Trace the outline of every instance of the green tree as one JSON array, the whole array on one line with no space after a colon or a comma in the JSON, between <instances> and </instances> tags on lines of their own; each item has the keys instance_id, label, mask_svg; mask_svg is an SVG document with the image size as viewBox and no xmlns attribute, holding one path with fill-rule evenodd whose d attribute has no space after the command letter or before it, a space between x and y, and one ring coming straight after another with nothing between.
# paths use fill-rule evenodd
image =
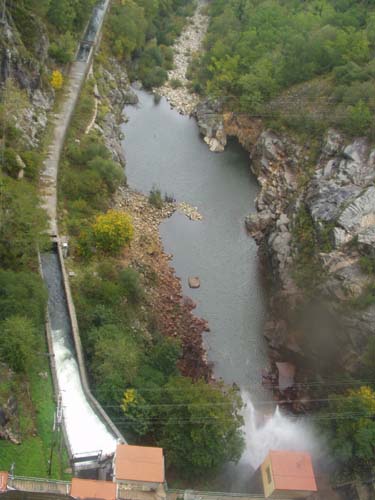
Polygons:
<instances>
[{"instance_id":1,"label":"green tree","mask_svg":"<svg viewBox=\"0 0 375 500\"><path fill-rule=\"evenodd\" d=\"M92 364L97 385L97 389L100 399L107 404L120 404L124 389L133 383L139 368L141 357L141 352L139 347L133 338L125 332L113 337L99 337L95 345L95 350Z\"/></svg>"},{"instance_id":2,"label":"green tree","mask_svg":"<svg viewBox=\"0 0 375 500\"><path fill-rule=\"evenodd\" d=\"M28 271L21 272L17 272L10 270L6 270L0 269L0 322L10 316L24 316L30 319L35 325L40 326L44 324L47 293L39 273L33 273Z\"/></svg>"},{"instance_id":3,"label":"green tree","mask_svg":"<svg viewBox=\"0 0 375 500\"><path fill-rule=\"evenodd\" d=\"M243 420L240 414L241 404L241 399L238 393L233 389L229 389L220 384L208 384L203 381L193 382L190 378L174 377L166 384L163 398L164 406L162 411L163 421L159 443L166 451L167 458L180 472L188 477L201 476L210 471L216 470L226 462L231 461L238 461L244 448L244 442L241 428Z\"/></svg>"},{"instance_id":4,"label":"green tree","mask_svg":"<svg viewBox=\"0 0 375 500\"><path fill-rule=\"evenodd\" d=\"M364 466L375 466L375 423L374 419L375 409L375 393L371 388L363 386L356 390L349 390L345 396L331 395L328 407L327 412L330 417L328 420L322 420L324 429L328 432L328 439L334 455L344 468L352 472L356 470L360 472Z\"/></svg>"},{"instance_id":5,"label":"green tree","mask_svg":"<svg viewBox=\"0 0 375 500\"><path fill-rule=\"evenodd\" d=\"M113 45L116 55L123 58L130 58L136 48L142 48L145 42L145 33L147 26L147 22L144 15L144 9L133 0L117 0L112 7L108 22L110 28L107 35Z\"/></svg>"},{"instance_id":6,"label":"green tree","mask_svg":"<svg viewBox=\"0 0 375 500\"><path fill-rule=\"evenodd\" d=\"M141 394L140 395L136 389L131 388L124 392L121 408L124 414L126 420L125 427L128 431L129 429L137 435L142 436L148 433L152 427L153 421L152 407L148 404Z\"/></svg>"},{"instance_id":7,"label":"green tree","mask_svg":"<svg viewBox=\"0 0 375 500\"><path fill-rule=\"evenodd\" d=\"M44 232L47 226L45 211L39 208L39 201L33 187L23 181L17 181L0 175L0 186L2 198L0 206L0 261L3 267L7 268L20 269L35 263L37 245L43 245L46 240Z\"/></svg>"},{"instance_id":8,"label":"green tree","mask_svg":"<svg viewBox=\"0 0 375 500\"><path fill-rule=\"evenodd\" d=\"M73 2L70 0L51 0L50 6L48 12L48 20L58 28L60 32L71 31L73 27L73 24L75 16L75 11Z\"/></svg>"},{"instance_id":9,"label":"green tree","mask_svg":"<svg viewBox=\"0 0 375 500\"><path fill-rule=\"evenodd\" d=\"M345 127L349 133L357 135L363 134L366 135L369 131L370 128L373 123L373 117L372 113L369 108L363 100L360 100L356 105L348 107L348 115L347 122Z\"/></svg>"},{"instance_id":10,"label":"green tree","mask_svg":"<svg viewBox=\"0 0 375 500\"><path fill-rule=\"evenodd\" d=\"M35 355L38 344L37 332L31 320L25 317L19 316L11 316L0 323L0 359L9 365L15 372L26 372L35 362Z\"/></svg>"}]
</instances>

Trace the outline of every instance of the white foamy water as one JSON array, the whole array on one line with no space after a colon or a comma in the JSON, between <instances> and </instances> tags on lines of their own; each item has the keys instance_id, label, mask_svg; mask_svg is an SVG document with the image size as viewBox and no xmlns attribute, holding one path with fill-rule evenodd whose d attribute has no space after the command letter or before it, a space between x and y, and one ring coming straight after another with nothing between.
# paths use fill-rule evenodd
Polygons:
<instances>
[{"instance_id":1,"label":"white foamy water","mask_svg":"<svg viewBox=\"0 0 375 500\"><path fill-rule=\"evenodd\" d=\"M243 412L245 422L244 429L245 433L246 449L240 461L241 465L249 465L253 470L257 469L264 460L270 450L304 451L310 453L313 457L317 457L320 453L320 444L318 438L314 433L310 425L302 418L296 419L286 416L277 408L272 416L261 419L257 418L257 413L251 400L249 393L242 391L242 397L246 406Z\"/></svg>"},{"instance_id":2,"label":"white foamy water","mask_svg":"<svg viewBox=\"0 0 375 500\"><path fill-rule=\"evenodd\" d=\"M109 454L114 453L116 446L116 440L99 418L93 410L87 400L83 391L79 374L79 370L77 362L64 338L66 334L63 330L53 330L52 337L58 383L61 393L65 426L71 450L73 454L87 454L100 451L104 454Z\"/></svg>"}]
</instances>

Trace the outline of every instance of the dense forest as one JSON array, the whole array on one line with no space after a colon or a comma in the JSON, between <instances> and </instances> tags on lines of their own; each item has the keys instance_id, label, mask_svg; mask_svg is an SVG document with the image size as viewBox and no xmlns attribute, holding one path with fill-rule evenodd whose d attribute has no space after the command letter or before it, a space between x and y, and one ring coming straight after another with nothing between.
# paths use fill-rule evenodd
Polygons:
<instances>
[{"instance_id":1,"label":"dense forest","mask_svg":"<svg viewBox=\"0 0 375 500\"><path fill-rule=\"evenodd\" d=\"M347 132L357 134L370 131L373 125L375 67L373 57L375 38L375 21L374 2L368 1L359 2L348 0L316 0L307 2L295 0L228 0L213 0L210 8L211 20L204 53L193 63L190 73L195 90L223 100L229 108L257 115L274 118L281 116L289 123L301 126L301 119L309 110L309 115L315 126L338 125Z\"/></svg>"}]
</instances>

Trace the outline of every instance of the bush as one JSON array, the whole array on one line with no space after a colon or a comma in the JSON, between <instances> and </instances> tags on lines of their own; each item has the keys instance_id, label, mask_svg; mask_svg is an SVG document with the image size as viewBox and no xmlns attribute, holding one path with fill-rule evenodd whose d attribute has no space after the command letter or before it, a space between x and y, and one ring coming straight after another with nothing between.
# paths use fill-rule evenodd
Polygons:
<instances>
[{"instance_id":1,"label":"bush","mask_svg":"<svg viewBox=\"0 0 375 500\"><path fill-rule=\"evenodd\" d=\"M147 70L142 78L143 85L146 89L150 89L153 87L159 87L163 85L167 79L168 75L166 70L160 67L154 67L156 68L151 68Z\"/></svg>"},{"instance_id":2,"label":"bush","mask_svg":"<svg viewBox=\"0 0 375 500\"><path fill-rule=\"evenodd\" d=\"M60 35L57 40L52 42L49 48L48 52L51 57L55 59L55 61L61 64L66 64L73 61L75 50L76 44L73 37L70 32Z\"/></svg>"},{"instance_id":3,"label":"bush","mask_svg":"<svg viewBox=\"0 0 375 500\"><path fill-rule=\"evenodd\" d=\"M63 84L63 77L60 71L59 70L55 70L52 72L51 81L51 85L55 90L59 90L62 88Z\"/></svg>"},{"instance_id":4,"label":"bush","mask_svg":"<svg viewBox=\"0 0 375 500\"><path fill-rule=\"evenodd\" d=\"M355 106L349 106L347 109L348 113L348 117L346 122L344 126L348 133L355 135L365 135L370 132L368 131L373 123L373 117L371 112L368 106L361 99Z\"/></svg>"},{"instance_id":5,"label":"bush","mask_svg":"<svg viewBox=\"0 0 375 500\"><path fill-rule=\"evenodd\" d=\"M115 210L110 210L105 214L98 215L92 227L93 237L94 244L99 251L113 255L118 253L125 245L129 245L133 237L134 231L130 216L123 212Z\"/></svg>"},{"instance_id":6,"label":"bush","mask_svg":"<svg viewBox=\"0 0 375 500\"><path fill-rule=\"evenodd\" d=\"M139 279L139 273L133 269L129 267L120 271L118 279L120 285L123 292L126 296L129 301L134 304L139 303L142 299L144 295L144 291L140 284Z\"/></svg>"},{"instance_id":7,"label":"bush","mask_svg":"<svg viewBox=\"0 0 375 500\"><path fill-rule=\"evenodd\" d=\"M355 298L351 301L353 307L356 309L362 310L367 308L375 304L375 283L371 283L367 285L359 296Z\"/></svg>"},{"instance_id":8,"label":"bush","mask_svg":"<svg viewBox=\"0 0 375 500\"><path fill-rule=\"evenodd\" d=\"M150 192L148 199L149 203L156 208L161 209L163 206L163 200L162 195L160 189L153 187Z\"/></svg>"},{"instance_id":9,"label":"bush","mask_svg":"<svg viewBox=\"0 0 375 500\"><path fill-rule=\"evenodd\" d=\"M17 272L9 270L0 270L0 322L11 316L24 316L31 320L36 326L40 327L44 324L47 295L43 282L39 274L30 272Z\"/></svg>"},{"instance_id":10,"label":"bush","mask_svg":"<svg viewBox=\"0 0 375 500\"><path fill-rule=\"evenodd\" d=\"M33 150L28 151L21 152L21 157L25 164L26 164L25 175L26 178L33 181L37 181L39 178L39 174L43 163L43 159L41 154Z\"/></svg>"},{"instance_id":11,"label":"bush","mask_svg":"<svg viewBox=\"0 0 375 500\"><path fill-rule=\"evenodd\" d=\"M17 178L18 174L20 170L20 166L18 161L16 152L11 148L7 147L9 148L5 148L2 167L3 167L3 171L13 178Z\"/></svg>"},{"instance_id":12,"label":"bush","mask_svg":"<svg viewBox=\"0 0 375 500\"><path fill-rule=\"evenodd\" d=\"M375 256L361 256L359 262L362 271L367 274L375 274Z\"/></svg>"},{"instance_id":13,"label":"bush","mask_svg":"<svg viewBox=\"0 0 375 500\"><path fill-rule=\"evenodd\" d=\"M124 181L125 177L124 171L122 167L117 163L111 160L98 157L96 157L88 163L88 167L92 170L98 173L105 183L110 193L113 194L121 183Z\"/></svg>"},{"instance_id":14,"label":"bush","mask_svg":"<svg viewBox=\"0 0 375 500\"><path fill-rule=\"evenodd\" d=\"M35 351L38 345L37 338L37 332L31 320L22 316L11 316L0 324L0 358L8 364L10 368L17 372L25 372L29 367L33 365L35 358Z\"/></svg>"},{"instance_id":15,"label":"bush","mask_svg":"<svg viewBox=\"0 0 375 500\"><path fill-rule=\"evenodd\" d=\"M169 83L170 83L171 88L175 89L179 88L183 86L183 84L180 79L175 78L173 79L171 79Z\"/></svg>"}]
</instances>

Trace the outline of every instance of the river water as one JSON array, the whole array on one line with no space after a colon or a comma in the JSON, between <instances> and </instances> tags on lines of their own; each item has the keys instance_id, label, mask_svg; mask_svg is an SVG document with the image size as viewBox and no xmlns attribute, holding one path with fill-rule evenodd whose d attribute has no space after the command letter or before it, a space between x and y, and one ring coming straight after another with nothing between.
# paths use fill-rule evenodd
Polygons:
<instances>
[{"instance_id":1,"label":"river water","mask_svg":"<svg viewBox=\"0 0 375 500\"><path fill-rule=\"evenodd\" d=\"M173 255L172 264L182 281L183 292L191 297L197 304L196 314L208 320L211 332L204 336L209 360L214 362L214 374L229 383L236 382L241 388L259 385L261 368L265 366L266 361L262 330L265 307L264 295L258 264L256 243L245 233L244 218L248 213L255 210L254 203L258 188L256 180L250 173L248 155L237 143L230 144L224 153L218 154L212 153L201 139L195 120L177 113L163 99L156 105L152 95L140 91L140 104L136 107L127 107L125 111L130 121L122 128L125 135L124 145L127 161L126 172L129 186L147 194L154 186L174 196L178 202L186 202L196 207L203 217L203 221L191 221L184 214L176 213L162 223L160 229L165 251ZM188 276L200 276L201 288L192 290L188 287Z\"/></svg>"},{"instance_id":2,"label":"river water","mask_svg":"<svg viewBox=\"0 0 375 500\"><path fill-rule=\"evenodd\" d=\"M256 424L256 414L253 403L261 413L272 413L275 409L270 397L261 387L261 370L267 365L266 348L262 331L266 312L265 295L260 272L256 244L246 233L243 220L247 214L255 211L255 200L258 189L257 181L250 171L248 154L235 142L230 143L223 153L211 153L201 138L195 120L179 114L163 98L157 105L152 95L138 90L139 102L138 106L127 106L125 111L129 120L122 128L125 137L123 143L127 161L126 172L129 186L146 194L154 187L174 197L179 202L186 202L197 208L203 217L203 221L192 221L178 212L161 224L160 231L165 251L173 255L172 264L182 281L183 292L197 303L196 314L208 320L210 331L204 338L209 360L213 362L215 376L230 384L234 382L239 386L247 406L244 413L245 423L246 451L236 468L228 465L222 473L218 485L234 491L246 491L246 478L250 477L250 472L259 466L269 449L312 449L313 438L309 429L302 422L294 423L277 411L263 424ZM189 289L188 276L199 276L201 284L199 289Z\"/></svg>"}]
</instances>

